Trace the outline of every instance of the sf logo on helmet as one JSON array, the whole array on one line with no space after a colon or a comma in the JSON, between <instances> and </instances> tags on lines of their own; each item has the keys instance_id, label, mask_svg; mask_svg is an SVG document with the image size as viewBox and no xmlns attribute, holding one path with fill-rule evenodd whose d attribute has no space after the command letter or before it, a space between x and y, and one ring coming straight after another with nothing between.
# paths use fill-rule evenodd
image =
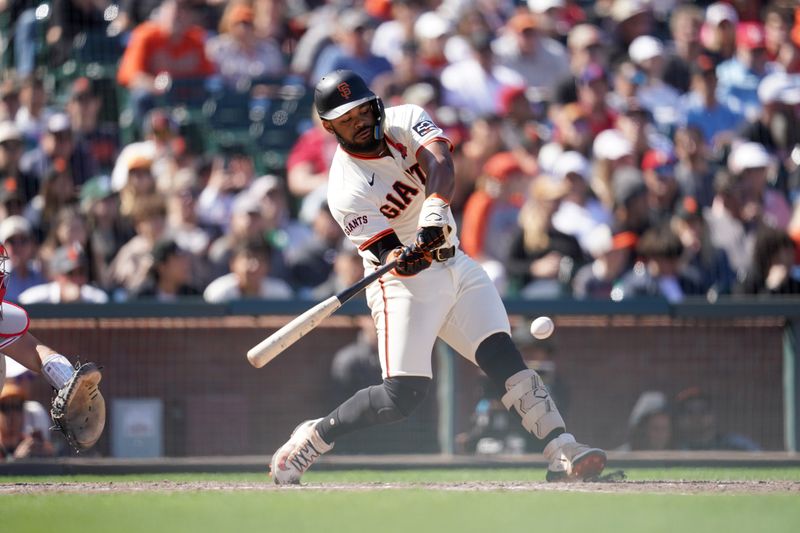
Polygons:
<instances>
[{"instance_id":1,"label":"sf logo on helmet","mask_svg":"<svg viewBox=\"0 0 800 533\"><path fill-rule=\"evenodd\" d=\"M352 92L348 83L346 82L341 82L337 87L339 92L343 98L348 99L349 99L352 93Z\"/></svg>"}]
</instances>

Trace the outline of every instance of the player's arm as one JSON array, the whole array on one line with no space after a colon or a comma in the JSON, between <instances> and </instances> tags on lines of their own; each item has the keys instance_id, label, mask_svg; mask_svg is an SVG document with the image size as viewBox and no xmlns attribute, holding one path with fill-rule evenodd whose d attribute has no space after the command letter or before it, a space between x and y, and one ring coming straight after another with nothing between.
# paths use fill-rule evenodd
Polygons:
<instances>
[{"instance_id":1,"label":"player's arm","mask_svg":"<svg viewBox=\"0 0 800 533\"><path fill-rule=\"evenodd\" d=\"M437 140L421 148L417 154L417 160L426 176L426 197L436 195L449 203L455 191L455 181L454 168L449 145L443 141Z\"/></svg>"},{"instance_id":2,"label":"player's arm","mask_svg":"<svg viewBox=\"0 0 800 533\"><path fill-rule=\"evenodd\" d=\"M29 332L26 332L17 340L3 349L3 353L7 355L29 369L38 373L42 373L42 363L49 357L58 353L55 350L45 345Z\"/></svg>"},{"instance_id":3,"label":"player's arm","mask_svg":"<svg viewBox=\"0 0 800 533\"><path fill-rule=\"evenodd\" d=\"M419 229L414 244L421 250L430 252L445 245L451 228L449 218L449 203L455 189L454 165L450 153L450 145L443 141L437 140L427 144L421 148L417 154L417 160L426 176L426 199L423 204L418 223Z\"/></svg>"}]
</instances>

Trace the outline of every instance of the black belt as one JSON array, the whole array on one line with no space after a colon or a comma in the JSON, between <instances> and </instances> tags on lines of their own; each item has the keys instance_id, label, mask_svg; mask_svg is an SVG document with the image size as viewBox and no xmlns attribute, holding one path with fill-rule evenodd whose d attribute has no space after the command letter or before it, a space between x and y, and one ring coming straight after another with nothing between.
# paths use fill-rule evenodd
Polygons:
<instances>
[{"instance_id":1,"label":"black belt","mask_svg":"<svg viewBox=\"0 0 800 533\"><path fill-rule=\"evenodd\" d=\"M431 252L434 261L440 262L444 262L453 257L454 257L456 250L455 246L452 246L448 248L439 248Z\"/></svg>"}]
</instances>

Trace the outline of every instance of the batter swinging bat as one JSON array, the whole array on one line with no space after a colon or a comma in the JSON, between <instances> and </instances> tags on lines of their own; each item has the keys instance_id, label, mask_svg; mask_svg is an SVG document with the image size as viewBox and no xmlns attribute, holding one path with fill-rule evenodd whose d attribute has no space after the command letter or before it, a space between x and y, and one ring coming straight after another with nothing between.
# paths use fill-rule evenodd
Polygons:
<instances>
[{"instance_id":1,"label":"batter swinging bat","mask_svg":"<svg viewBox=\"0 0 800 533\"><path fill-rule=\"evenodd\" d=\"M247 358L251 365L257 368L263 367L278 355L320 324L326 318L332 314L346 302L359 293L369 285L396 266L396 261L390 261L348 288L316 305L291 321L247 352Z\"/></svg>"}]
</instances>

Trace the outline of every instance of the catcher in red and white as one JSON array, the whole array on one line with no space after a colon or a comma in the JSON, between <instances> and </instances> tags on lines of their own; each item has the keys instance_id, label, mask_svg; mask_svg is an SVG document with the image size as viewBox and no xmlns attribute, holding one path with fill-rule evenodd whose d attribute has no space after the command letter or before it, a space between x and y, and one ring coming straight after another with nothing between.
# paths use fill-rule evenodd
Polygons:
<instances>
[{"instance_id":1,"label":"catcher in red and white","mask_svg":"<svg viewBox=\"0 0 800 533\"><path fill-rule=\"evenodd\" d=\"M42 374L55 390L56 394L51 405L51 414L56 428L63 432L68 443L79 452L89 449L98 441L104 429L106 416L104 399L97 386L102 377L99 368L93 363L73 365L67 358L41 342L28 331L30 321L24 309L4 300L10 274L8 268L10 261L5 247L0 243L0 351L32 371ZM0 391L5 381L5 358L0 355Z\"/></svg>"}]
</instances>

